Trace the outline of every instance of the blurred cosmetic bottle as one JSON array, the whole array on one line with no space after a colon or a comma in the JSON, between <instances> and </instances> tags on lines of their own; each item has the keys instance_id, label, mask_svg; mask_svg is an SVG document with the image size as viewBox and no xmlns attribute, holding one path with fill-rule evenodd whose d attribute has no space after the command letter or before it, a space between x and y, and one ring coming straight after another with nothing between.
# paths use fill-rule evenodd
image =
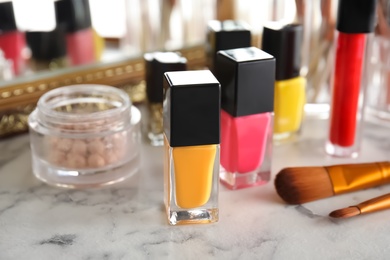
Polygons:
<instances>
[{"instance_id":1,"label":"blurred cosmetic bottle","mask_svg":"<svg viewBox=\"0 0 390 260\"><path fill-rule=\"evenodd\" d=\"M25 65L25 61L23 57L23 50L26 46L25 39L25 34L17 29L14 11L12 2L2 2L0 5L0 49L3 51L5 58L12 61L14 75L18 75L22 73Z\"/></svg>"},{"instance_id":2,"label":"blurred cosmetic bottle","mask_svg":"<svg viewBox=\"0 0 390 260\"><path fill-rule=\"evenodd\" d=\"M164 73L170 71L185 71L187 60L179 54L174 52L157 52L153 53L144 54L146 78L146 91L148 100L149 114L149 119L147 131L147 136L152 146L161 146L164 144L163 133L163 120L162 116L163 96L163 85Z\"/></svg>"},{"instance_id":3,"label":"blurred cosmetic bottle","mask_svg":"<svg viewBox=\"0 0 390 260\"><path fill-rule=\"evenodd\" d=\"M390 0L381 0L378 2L377 15L377 22L375 30L375 35L372 44L371 52L368 59L369 66L367 66L368 80L368 87L370 90L367 94L366 120L390 127Z\"/></svg>"},{"instance_id":4,"label":"blurred cosmetic bottle","mask_svg":"<svg viewBox=\"0 0 390 260\"><path fill-rule=\"evenodd\" d=\"M94 32L91 26L91 18L89 4L89 0L60 0L55 2L55 9L57 24L57 26L65 26L66 30L66 37L67 53L69 57L71 65L78 65L91 63L96 60L95 45L94 39L98 39L94 36Z\"/></svg>"},{"instance_id":5,"label":"blurred cosmetic bottle","mask_svg":"<svg viewBox=\"0 0 390 260\"><path fill-rule=\"evenodd\" d=\"M275 140L287 139L299 131L302 121L304 112L306 79L300 76L301 62L301 48L303 37L303 33L302 26L297 24L281 25L279 23L278 27L264 27L262 42L262 50L274 56L276 60L276 75L274 109L275 114L274 131L274 136Z\"/></svg>"},{"instance_id":6,"label":"blurred cosmetic bottle","mask_svg":"<svg viewBox=\"0 0 390 260\"><path fill-rule=\"evenodd\" d=\"M31 60L30 60L32 71L49 70L54 70L68 66L68 62L66 54L66 50L65 31L63 27L59 26L52 31L46 32L27 32L26 35L27 43L31 51Z\"/></svg>"},{"instance_id":7,"label":"blurred cosmetic bottle","mask_svg":"<svg viewBox=\"0 0 390 260\"><path fill-rule=\"evenodd\" d=\"M238 48L251 47L251 33L248 25L242 22L232 20L220 21L213 20L208 23L207 33L206 50L208 62L208 66L211 71L215 74L216 69L215 66L215 61L218 51L223 50Z\"/></svg>"}]
</instances>

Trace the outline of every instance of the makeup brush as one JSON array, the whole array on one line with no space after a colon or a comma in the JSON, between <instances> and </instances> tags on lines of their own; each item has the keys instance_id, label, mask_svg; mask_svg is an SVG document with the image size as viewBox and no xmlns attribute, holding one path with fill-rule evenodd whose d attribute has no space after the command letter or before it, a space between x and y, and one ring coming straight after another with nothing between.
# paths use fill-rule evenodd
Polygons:
<instances>
[{"instance_id":1,"label":"makeup brush","mask_svg":"<svg viewBox=\"0 0 390 260\"><path fill-rule=\"evenodd\" d=\"M378 211L390 208L390 194L386 194L366 201L356 205L336 210L330 213L329 216L333 218L347 218L359 215Z\"/></svg>"},{"instance_id":2,"label":"makeup brush","mask_svg":"<svg viewBox=\"0 0 390 260\"><path fill-rule=\"evenodd\" d=\"M276 191L283 200L290 204L300 204L340 194L390 183L390 162L377 162L373 163L351 164L319 167L294 167L282 169L277 175L275 181Z\"/></svg>"}]
</instances>

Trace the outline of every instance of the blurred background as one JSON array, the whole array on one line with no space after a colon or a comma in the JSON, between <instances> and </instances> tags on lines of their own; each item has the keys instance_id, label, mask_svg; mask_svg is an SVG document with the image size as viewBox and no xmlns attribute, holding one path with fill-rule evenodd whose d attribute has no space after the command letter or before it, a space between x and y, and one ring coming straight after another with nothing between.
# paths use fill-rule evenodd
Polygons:
<instances>
[{"instance_id":1,"label":"blurred background","mask_svg":"<svg viewBox=\"0 0 390 260\"><path fill-rule=\"evenodd\" d=\"M58 73L65 68L75 70L98 64L104 64L141 56L147 52L169 50L179 50L186 47L205 45L207 24L211 20L237 20L246 22L251 27L252 37L252 45L261 48L262 27L269 22L298 23L303 24L304 36L302 47L302 57L301 76L306 77L308 83L306 90L309 112L327 111L329 107L329 83L333 62L333 47L337 4L338 0L79 0L73 9L57 3L64 1L44 0L18 0L8 1L0 0L0 49L12 41L6 37L10 30L20 36L13 36L18 42L15 57L4 57L4 49L0 54L0 87L12 84L13 80L51 71ZM389 16L390 0L379 0L376 35L372 48L371 70L367 72L369 76L370 92L367 102L376 114L379 107L382 117L390 118L389 63ZM70 29L61 27L62 22L70 20L74 26ZM12 10L1 6L12 1ZM15 19L15 26L9 25L11 19ZM320 105L310 107L310 104Z\"/></svg>"},{"instance_id":2,"label":"blurred background","mask_svg":"<svg viewBox=\"0 0 390 260\"><path fill-rule=\"evenodd\" d=\"M265 21L285 19L289 22L297 20L296 1L292 0L244 0L240 1L226 0L94 0L78 1L88 7L77 7L77 14L61 6L57 8L55 0L12 0L17 31L27 34L27 42L24 51L23 57L26 61L34 57L33 41L28 35L34 32L48 33L58 28L61 19L57 16L66 16L70 19L80 19L80 15L84 17L90 16L90 26L96 35L100 37L101 53L92 60L77 63L68 62L67 66L83 65L93 62L107 62L127 56L141 55L141 53L159 50L177 50L185 47L205 43L207 22L213 19L223 20L230 19L246 21L251 27L254 39L254 45L259 45L259 38ZM26 66L21 71L13 72L14 76L18 76L35 73L46 68L33 68ZM56 42L51 38L52 44L63 44L63 41ZM11 2L2 0L1 3ZM62 36L59 32L57 38Z\"/></svg>"}]
</instances>

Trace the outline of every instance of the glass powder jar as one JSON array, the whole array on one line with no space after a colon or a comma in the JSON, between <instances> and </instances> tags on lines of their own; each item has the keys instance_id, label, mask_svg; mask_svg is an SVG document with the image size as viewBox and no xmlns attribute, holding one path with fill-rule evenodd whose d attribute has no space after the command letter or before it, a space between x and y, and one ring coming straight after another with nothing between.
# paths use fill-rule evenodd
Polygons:
<instances>
[{"instance_id":1,"label":"glass powder jar","mask_svg":"<svg viewBox=\"0 0 390 260\"><path fill-rule=\"evenodd\" d=\"M31 114L29 118L30 138L32 154L32 165L34 175L42 181L52 185L70 188L92 188L119 182L133 175L139 168L140 146L140 125L141 115L139 110L133 106L127 94L123 91L113 87L98 85L77 85L59 88L48 92L41 97L36 108Z\"/></svg>"}]
</instances>

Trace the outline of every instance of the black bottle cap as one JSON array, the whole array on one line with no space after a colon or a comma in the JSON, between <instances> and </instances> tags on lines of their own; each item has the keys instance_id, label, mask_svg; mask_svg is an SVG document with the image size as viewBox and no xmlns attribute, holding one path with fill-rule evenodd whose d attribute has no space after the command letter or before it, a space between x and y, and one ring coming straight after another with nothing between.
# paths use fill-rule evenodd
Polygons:
<instances>
[{"instance_id":1,"label":"black bottle cap","mask_svg":"<svg viewBox=\"0 0 390 260\"><path fill-rule=\"evenodd\" d=\"M262 50L272 55L276 58L276 80L284 80L294 78L299 76L301 64L301 49L303 38L303 30L301 25L297 24L290 24L278 28L264 27L263 33L262 44Z\"/></svg>"},{"instance_id":2,"label":"black bottle cap","mask_svg":"<svg viewBox=\"0 0 390 260\"><path fill-rule=\"evenodd\" d=\"M366 33L373 32L375 27L376 19L376 8L377 0L339 0L338 8L337 23L337 30L344 33Z\"/></svg>"},{"instance_id":3,"label":"black bottle cap","mask_svg":"<svg viewBox=\"0 0 390 260\"><path fill-rule=\"evenodd\" d=\"M214 72L216 67L214 66L216 57L218 51L223 50L238 48L249 47L251 46L251 33L249 27L246 23L238 21L231 20L221 21L213 20L208 22L206 51L208 56L210 69Z\"/></svg>"},{"instance_id":4,"label":"black bottle cap","mask_svg":"<svg viewBox=\"0 0 390 260\"><path fill-rule=\"evenodd\" d=\"M163 120L164 132L168 140L171 147L217 144L220 144L220 84L214 76L209 70L202 70L198 71L191 71L169 72L165 73L164 84L165 93L163 111Z\"/></svg>"},{"instance_id":5,"label":"black bottle cap","mask_svg":"<svg viewBox=\"0 0 390 260\"><path fill-rule=\"evenodd\" d=\"M186 64L187 60L179 54L174 52L156 52L154 53L148 53L144 55L145 62L146 78L146 91L149 102L158 103L163 103L163 81L165 72L174 71L186 71Z\"/></svg>"},{"instance_id":6,"label":"black bottle cap","mask_svg":"<svg viewBox=\"0 0 390 260\"><path fill-rule=\"evenodd\" d=\"M2 2L4 3L0 3L0 34L1 34L8 31L13 31L17 30L17 28L14 11L12 2Z\"/></svg>"},{"instance_id":7,"label":"black bottle cap","mask_svg":"<svg viewBox=\"0 0 390 260\"><path fill-rule=\"evenodd\" d=\"M60 0L55 2L55 8L56 18L57 24L65 24L67 32L74 32L85 29L91 27L91 17L89 4L89 0Z\"/></svg>"},{"instance_id":8,"label":"black bottle cap","mask_svg":"<svg viewBox=\"0 0 390 260\"><path fill-rule=\"evenodd\" d=\"M26 37L27 43L30 49L31 49L32 57L37 60L50 60L66 56L66 50L65 31L64 27L59 26L52 31L46 32L27 32Z\"/></svg>"},{"instance_id":9,"label":"black bottle cap","mask_svg":"<svg viewBox=\"0 0 390 260\"><path fill-rule=\"evenodd\" d=\"M243 48L227 50L218 52L216 63L216 76L221 84L221 105L222 109L234 117L263 113L268 112L272 112L274 108L274 93L275 71L275 58L269 54L255 47Z\"/></svg>"}]
</instances>

